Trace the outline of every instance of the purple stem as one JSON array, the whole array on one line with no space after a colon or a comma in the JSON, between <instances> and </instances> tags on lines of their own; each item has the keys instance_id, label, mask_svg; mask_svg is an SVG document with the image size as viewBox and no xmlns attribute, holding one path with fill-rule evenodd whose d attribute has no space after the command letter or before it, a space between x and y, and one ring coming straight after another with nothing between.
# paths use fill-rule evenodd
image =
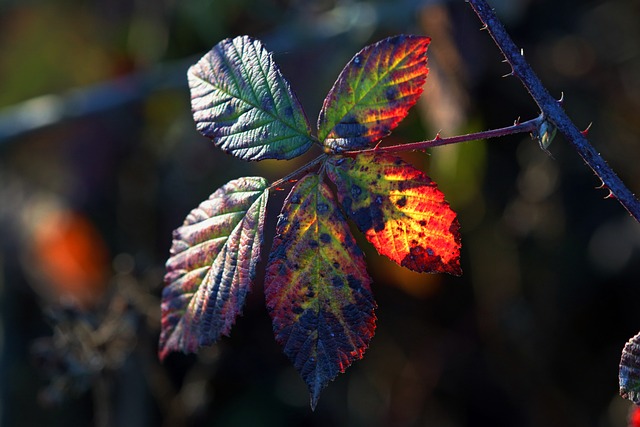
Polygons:
<instances>
[{"instance_id":1,"label":"purple stem","mask_svg":"<svg viewBox=\"0 0 640 427\"><path fill-rule=\"evenodd\" d=\"M428 148L469 141L499 137L514 134L527 132L536 134L542 121L542 117L515 124L507 127L463 135L443 138L439 136L431 140L418 142L360 150L346 151L339 154L350 156L366 153L373 152L377 154L405 152L419 150L424 150Z\"/></svg>"},{"instance_id":2,"label":"purple stem","mask_svg":"<svg viewBox=\"0 0 640 427\"><path fill-rule=\"evenodd\" d=\"M561 103L552 97L525 60L521 51L514 43L492 9L485 0L467 0L484 25L512 68L512 74L519 78L541 110L543 116L557 128L573 146L587 164L602 181L602 187L608 188L610 192L636 220L640 223L640 202L625 185L599 154L589 143L585 136L573 123L561 107Z\"/></svg>"}]
</instances>

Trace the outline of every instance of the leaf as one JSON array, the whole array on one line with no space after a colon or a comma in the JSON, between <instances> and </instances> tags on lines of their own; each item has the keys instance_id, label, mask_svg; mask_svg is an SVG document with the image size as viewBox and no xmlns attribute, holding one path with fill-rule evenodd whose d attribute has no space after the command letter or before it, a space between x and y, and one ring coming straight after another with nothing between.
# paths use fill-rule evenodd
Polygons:
<instances>
[{"instance_id":1,"label":"leaf","mask_svg":"<svg viewBox=\"0 0 640 427\"><path fill-rule=\"evenodd\" d=\"M620 394L622 397L630 400L638 406L640 403L640 332L626 343L622 353L619 371L619 378Z\"/></svg>"},{"instance_id":2,"label":"leaf","mask_svg":"<svg viewBox=\"0 0 640 427\"><path fill-rule=\"evenodd\" d=\"M277 231L266 272L265 293L268 310L273 320L273 327L277 342L284 346L284 351L303 378L310 391L312 409L316 406L320 391L355 360L361 359L375 331L375 303L370 287L371 280L367 273L363 255L356 243L327 185L314 174L308 174L296 184L285 201L277 226Z\"/></svg>"},{"instance_id":3,"label":"leaf","mask_svg":"<svg viewBox=\"0 0 640 427\"><path fill-rule=\"evenodd\" d=\"M388 38L363 49L345 66L325 100L318 121L318 137L323 144L334 152L338 152L363 148L387 136L407 114L409 109L416 103L423 90L423 86L428 73L426 51L430 41L430 37L402 35Z\"/></svg>"},{"instance_id":4,"label":"leaf","mask_svg":"<svg viewBox=\"0 0 640 427\"><path fill-rule=\"evenodd\" d=\"M222 334L227 335L241 310L255 274L255 268L260 256L268 191L266 179L258 177L246 177L231 181L216 191L188 215L182 226L174 231L173 242L170 252L171 256L166 264L165 287L162 294L162 327L159 346L159 356L163 360L170 351L196 352L199 347L215 343Z\"/></svg>"},{"instance_id":5,"label":"leaf","mask_svg":"<svg viewBox=\"0 0 640 427\"><path fill-rule=\"evenodd\" d=\"M398 157L365 153L353 158L334 156L327 163L327 174L337 187L338 199L348 215L378 251L400 265L419 272L444 272L460 276L462 272L459 264L460 250L460 237L458 220L434 182L422 172Z\"/></svg>"},{"instance_id":6,"label":"leaf","mask_svg":"<svg viewBox=\"0 0 640 427\"><path fill-rule=\"evenodd\" d=\"M188 71L193 116L198 130L223 150L244 160L289 159L303 154L312 144L309 124L300 104L272 58L261 42L245 36L222 40Z\"/></svg>"}]
</instances>

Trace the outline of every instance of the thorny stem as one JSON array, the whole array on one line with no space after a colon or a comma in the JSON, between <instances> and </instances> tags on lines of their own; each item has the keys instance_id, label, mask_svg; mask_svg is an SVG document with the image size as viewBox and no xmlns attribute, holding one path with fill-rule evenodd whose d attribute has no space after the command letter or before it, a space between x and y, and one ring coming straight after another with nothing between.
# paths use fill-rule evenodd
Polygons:
<instances>
[{"instance_id":1,"label":"thorny stem","mask_svg":"<svg viewBox=\"0 0 640 427\"><path fill-rule=\"evenodd\" d=\"M543 116L560 130L586 163L602 181L602 186L597 188L605 188L609 189L611 197L615 197L636 220L640 223L640 202L625 185L599 154L589 143L584 133L579 130L563 110L560 102L553 98L546 89L526 61L522 51L518 49L493 11L485 0L467 0L476 13L500 50L512 68L511 74L519 78L541 110Z\"/></svg>"},{"instance_id":2,"label":"thorny stem","mask_svg":"<svg viewBox=\"0 0 640 427\"><path fill-rule=\"evenodd\" d=\"M439 136L431 140L383 147L378 147L362 150L347 151L340 154L350 156L372 152L379 154L388 153L394 153L420 150L424 150L428 148L469 141L499 137L513 134L529 132L536 135L544 119L541 115L537 118L520 123L515 123L514 125L497 129L457 136L444 138Z\"/></svg>"},{"instance_id":3,"label":"thorny stem","mask_svg":"<svg viewBox=\"0 0 640 427\"><path fill-rule=\"evenodd\" d=\"M384 154L422 150L433 147L441 146L455 143L492 138L521 133L530 133L535 137L539 139L539 135L545 119L542 115L538 117L524 122L517 122L510 126L496 129L467 134L458 136L442 138L439 134L435 138L431 140L381 147L377 147L367 149L346 151L334 154L348 156L355 156L360 154L369 153ZM331 154L327 153L320 156L289 174L285 177L272 183L268 189L279 189L282 184L292 180L297 176L312 169L319 163L323 162Z\"/></svg>"}]
</instances>

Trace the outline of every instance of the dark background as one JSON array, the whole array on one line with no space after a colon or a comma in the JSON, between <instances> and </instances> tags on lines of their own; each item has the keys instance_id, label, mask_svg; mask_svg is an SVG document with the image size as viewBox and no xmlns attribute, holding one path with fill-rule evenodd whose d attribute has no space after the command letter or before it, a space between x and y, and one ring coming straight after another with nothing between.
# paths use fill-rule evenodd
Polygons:
<instances>
[{"instance_id":1,"label":"dark background","mask_svg":"<svg viewBox=\"0 0 640 427\"><path fill-rule=\"evenodd\" d=\"M341 68L359 49L388 35L410 33L431 35L430 72L423 98L387 142L409 142L505 126L537 116L536 106L515 77L502 78L510 69L465 1L197 0L174 1L126 0L0 1L0 422L2 426L445 426L625 426L630 404L618 396L618 364L623 343L640 330L640 227L615 200L604 200L607 191L593 189L601 183L560 135L551 146L552 159L527 134L461 144L407 157L439 183L463 225L462 277L414 274L392 265L364 243L378 306L378 328L364 359L355 363L322 393L316 412L310 412L307 389L274 340L259 280L229 338L196 355L173 354L161 365L156 356L160 317L159 298L172 232L190 211L223 183L244 175L262 175L273 181L300 165L300 161L244 163L224 154L196 132L191 116L185 69L221 39L246 34L262 39L299 96L312 123ZM590 139L635 194L640 192L640 4L635 0L504 0L491 2L551 94L564 97L566 110L579 127L591 125ZM284 194L275 194L270 201L265 253L272 237L273 222Z\"/></svg>"}]
</instances>

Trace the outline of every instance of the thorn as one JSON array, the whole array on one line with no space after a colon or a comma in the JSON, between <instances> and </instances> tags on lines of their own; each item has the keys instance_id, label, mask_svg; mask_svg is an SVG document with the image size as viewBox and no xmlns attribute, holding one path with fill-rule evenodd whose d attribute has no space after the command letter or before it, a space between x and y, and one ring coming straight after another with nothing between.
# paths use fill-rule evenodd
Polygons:
<instances>
[{"instance_id":1,"label":"thorn","mask_svg":"<svg viewBox=\"0 0 640 427\"><path fill-rule=\"evenodd\" d=\"M561 96L560 97L557 101L557 103L561 106L565 105L564 104L564 92L561 92Z\"/></svg>"},{"instance_id":2,"label":"thorn","mask_svg":"<svg viewBox=\"0 0 640 427\"><path fill-rule=\"evenodd\" d=\"M514 122L514 126L516 126L520 124L521 122L521 118L519 115L518 117Z\"/></svg>"},{"instance_id":3,"label":"thorn","mask_svg":"<svg viewBox=\"0 0 640 427\"><path fill-rule=\"evenodd\" d=\"M289 179L288 182L290 183L294 183L298 182L298 179Z\"/></svg>"},{"instance_id":4,"label":"thorn","mask_svg":"<svg viewBox=\"0 0 640 427\"><path fill-rule=\"evenodd\" d=\"M376 144L374 148L374 151L378 150L380 145L381 145L382 141L383 140L379 140Z\"/></svg>"},{"instance_id":5,"label":"thorn","mask_svg":"<svg viewBox=\"0 0 640 427\"><path fill-rule=\"evenodd\" d=\"M438 131L434 139L435 141L443 139L441 137L441 131Z\"/></svg>"},{"instance_id":6,"label":"thorn","mask_svg":"<svg viewBox=\"0 0 640 427\"><path fill-rule=\"evenodd\" d=\"M520 55L524 57L524 50L522 47L520 50Z\"/></svg>"},{"instance_id":7,"label":"thorn","mask_svg":"<svg viewBox=\"0 0 640 427\"><path fill-rule=\"evenodd\" d=\"M616 198L612 191L609 189L608 188L609 193L603 198L606 199Z\"/></svg>"},{"instance_id":8,"label":"thorn","mask_svg":"<svg viewBox=\"0 0 640 427\"><path fill-rule=\"evenodd\" d=\"M509 62L508 59L504 58L506 59L504 59L500 62L504 63L508 63Z\"/></svg>"},{"instance_id":9,"label":"thorn","mask_svg":"<svg viewBox=\"0 0 640 427\"><path fill-rule=\"evenodd\" d=\"M484 31L488 29L488 25L486 24L484 24L480 29L480 31Z\"/></svg>"},{"instance_id":10,"label":"thorn","mask_svg":"<svg viewBox=\"0 0 640 427\"><path fill-rule=\"evenodd\" d=\"M587 137L589 133L590 129L592 125L592 122L582 131L579 132L585 137Z\"/></svg>"},{"instance_id":11,"label":"thorn","mask_svg":"<svg viewBox=\"0 0 640 427\"><path fill-rule=\"evenodd\" d=\"M275 190L278 191L283 191L286 189L282 187L277 186L279 187L275 187Z\"/></svg>"},{"instance_id":12,"label":"thorn","mask_svg":"<svg viewBox=\"0 0 640 427\"><path fill-rule=\"evenodd\" d=\"M598 190L607 188L606 184L601 179L601 184L599 185L594 188Z\"/></svg>"},{"instance_id":13,"label":"thorn","mask_svg":"<svg viewBox=\"0 0 640 427\"><path fill-rule=\"evenodd\" d=\"M514 76L514 72L512 69L512 71L502 76L504 78Z\"/></svg>"}]
</instances>

